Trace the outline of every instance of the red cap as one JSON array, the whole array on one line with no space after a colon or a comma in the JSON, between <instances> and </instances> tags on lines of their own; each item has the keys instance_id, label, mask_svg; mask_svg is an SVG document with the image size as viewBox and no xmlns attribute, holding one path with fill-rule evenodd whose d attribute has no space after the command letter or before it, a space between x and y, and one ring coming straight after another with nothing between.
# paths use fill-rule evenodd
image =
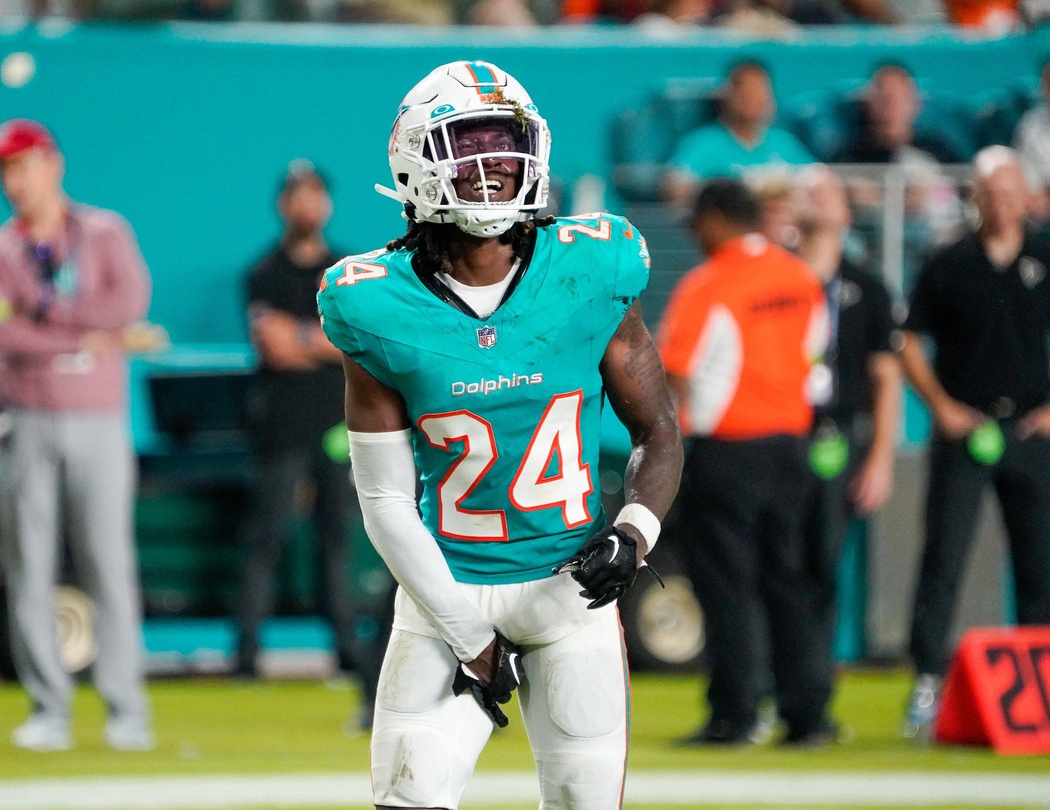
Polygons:
<instances>
[{"instance_id":1,"label":"red cap","mask_svg":"<svg viewBox=\"0 0 1050 810\"><path fill-rule=\"evenodd\" d=\"M27 119L12 119L0 125L0 160L6 159L19 152L29 149L38 148L48 152L58 152L57 145L51 133L40 123Z\"/></svg>"}]
</instances>

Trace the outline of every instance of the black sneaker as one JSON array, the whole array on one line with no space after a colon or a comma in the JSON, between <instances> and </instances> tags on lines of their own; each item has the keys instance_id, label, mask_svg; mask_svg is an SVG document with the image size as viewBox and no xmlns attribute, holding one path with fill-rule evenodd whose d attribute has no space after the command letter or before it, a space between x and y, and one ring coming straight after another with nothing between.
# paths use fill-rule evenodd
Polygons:
<instances>
[{"instance_id":1,"label":"black sneaker","mask_svg":"<svg viewBox=\"0 0 1050 810\"><path fill-rule=\"evenodd\" d=\"M238 656L235 664L231 670L230 675L234 678L240 680L254 681L261 680L261 673L254 658L247 658Z\"/></svg>"},{"instance_id":2,"label":"black sneaker","mask_svg":"<svg viewBox=\"0 0 1050 810\"><path fill-rule=\"evenodd\" d=\"M712 719L700 730L693 735L679 741L678 745L689 746L712 745L725 746L745 746L753 744L753 726L743 726L732 721L721 719Z\"/></svg>"}]
</instances>

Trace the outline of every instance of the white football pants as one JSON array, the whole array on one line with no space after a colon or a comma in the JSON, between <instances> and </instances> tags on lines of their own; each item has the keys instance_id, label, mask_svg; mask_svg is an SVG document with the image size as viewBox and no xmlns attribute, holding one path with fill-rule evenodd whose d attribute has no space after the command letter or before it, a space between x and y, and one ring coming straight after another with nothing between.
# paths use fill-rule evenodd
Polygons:
<instances>
[{"instance_id":1,"label":"white football pants","mask_svg":"<svg viewBox=\"0 0 1050 810\"><path fill-rule=\"evenodd\" d=\"M460 585L482 613L507 638L522 647L526 681L517 692L523 720L538 768L542 810L616 810L621 807L628 745L629 690L622 634L615 605L588 612L578 584L566 574L539 581L509 585ZM380 676L371 746L374 804L410 808L456 808L494 724L469 692L454 698L451 686L459 662L407 594L399 591L394 628Z\"/></svg>"}]
</instances>

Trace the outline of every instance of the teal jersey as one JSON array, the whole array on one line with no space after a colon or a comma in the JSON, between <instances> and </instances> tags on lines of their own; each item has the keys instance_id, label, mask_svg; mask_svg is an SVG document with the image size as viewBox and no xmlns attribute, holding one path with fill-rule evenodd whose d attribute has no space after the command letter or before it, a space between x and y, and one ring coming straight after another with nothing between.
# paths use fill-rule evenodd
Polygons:
<instances>
[{"instance_id":1,"label":"teal jersey","mask_svg":"<svg viewBox=\"0 0 1050 810\"><path fill-rule=\"evenodd\" d=\"M437 541L457 581L494 584L530 581L550 576L554 567L571 557L589 535L604 525L598 467L603 386L598 367L614 331L648 282L649 258L644 239L625 218L598 214L566 219L538 229L532 260L508 299L488 319L475 319L439 299L423 285L411 267L411 251L380 251L346 258L325 273L318 296L322 324L329 340L385 385L402 394L411 421L414 455L424 488L419 507L425 524Z\"/></svg>"},{"instance_id":2,"label":"teal jersey","mask_svg":"<svg viewBox=\"0 0 1050 810\"><path fill-rule=\"evenodd\" d=\"M675 169L702 179L708 179L721 176L740 177L746 175L750 169L768 170L778 166L811 164L816 161L795 135L775 127L768 128L758 143L753 146L742 144L720 121L698 129L686 135L677 147L670 163Z\"/></svg>"}]
</instances>

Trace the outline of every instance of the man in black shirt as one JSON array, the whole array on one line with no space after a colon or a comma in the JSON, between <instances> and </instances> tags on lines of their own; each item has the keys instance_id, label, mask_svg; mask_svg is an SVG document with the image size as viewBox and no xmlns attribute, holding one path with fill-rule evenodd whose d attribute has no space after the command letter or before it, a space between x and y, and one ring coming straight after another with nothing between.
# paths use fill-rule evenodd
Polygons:
<instances>
[{"instance_id":1,"label":"man in black shirt","mask_svg":"<svg viewBox=\"0 0 1050 810\"><path fill-rule=\"evenodd\" d=\"M898 65L885 65L875 71L865 90L859 130L853 138L833 159L835 163L893 164L893 173L904 185L903 199L904 213L902 284L905 292L910 291L919 268L933 246L942 244L956 235L961 210L957 194L941 170L941 164L965 162L970 156L959 153L948 141L934 132L916 130L916 124L922 105L916 82L907 69ZM883 199L887 189L855 177L850 184L855 210L855 232L866 242L871 253L877 256L880 252L884 207L895 203Z\"/></svg>"},{"instance_id":2,"label":"man in black shirt","mask_svg":"<svg viewBox=\"0 0 1050 810\"><path fill-rule=\"evenodd\" d=\"M881 282L844 256L844 238L851 224L846 192L837 176L824 166L806 170L800 179L798 228L800 235L799 254L821 279L828 303L830 328L829 345L824 364L826 385L815 408L811 455L813 484L805 509L806 565L814 615L812 626L818 635L819 667L829 700L835 675L834 642L838 567L843 541L853 515L868 516L885 504L893 487L893 469L901 396L901 378L892 343L895 331L889 295ZM807 740L785 740L809 744L832 741L837 727L828 721Z\"/></svg>"},{"instance_id":3,"label":"man in black shirt","mask_svg":"<svg viewBox=\"0 0 1050 810\"><path fill-rule=\"evenodd\" d=\"M918 676L905 726L906 736L927 737L935 717L940 685L949 658L948 639L959 584L974 533L982 493L988 482L995 486L1009 539L1020 624L1050 624L1050 382L1047 340L1050 327L1050 245L1025 230L1027 188L1016 152L997 145L981 151L974 160L975 201L981 223L978 229L936 254L925 266L916 284L905 328L901 357L907 377L931 411L935 430L931 445L925 546L915 599L910 648ZM920 335L931 337L937 352L931 368L921 349Z\"/></svg>"},{"instance_id":4,"label":"man in black shirt","mask_svg":"<svg viewBox=\"0 0 1050 810\"><path fill-rule=\"evenodd\" d=\"M874 72L865 90L861 127L854 138L834 158L835 162L883 164L901 162L909 151L920 153L938 163L954 163L964 161L967 156L961 155L942 139L930 134L916 132L915 123L921 110L921 99L914 79L907 69L899 65L885 65Z\"/></svg>"},{"instance_id":5,"label":"man in black shirt","mask_svg":"<svg viewBox=\"0 0 1050 810\"><path fill-rule=\"evenodd\" d=\"M354 619L349 598L348 567L348 516L353 504L348 457L330 458L323 450L323 435L343 421L344 384L340 352L329 343L318 322L316 295L321 274L340 258L330 250L322 234L333 209L324 180L307 160L290 164L278 198L278 210L286 226L279 245L249 272L247 287L250 336L261 362L251 409L258 476L252 505L240 532L245 555L237 617L239 632L237 674L256 678L260 625L273 608L273 584L281 550L294 509L297 487L304 478L313 483L313 522L321 554L322 602L334 629L339 669L346 672L353 667Z\"/></svg>"}]
</instances>

